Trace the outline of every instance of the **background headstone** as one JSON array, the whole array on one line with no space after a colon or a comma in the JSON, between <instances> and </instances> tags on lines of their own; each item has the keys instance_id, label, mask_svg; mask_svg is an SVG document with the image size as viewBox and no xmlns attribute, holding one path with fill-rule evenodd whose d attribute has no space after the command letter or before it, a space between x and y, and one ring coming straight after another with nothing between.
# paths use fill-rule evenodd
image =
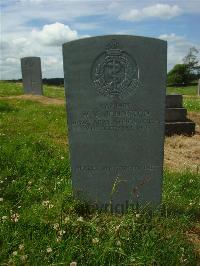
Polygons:
<instances>
[{"instance_id":1,"label":"background headstone","mask_svg":"<svg viewBox=\"0 0 200 266\"><path fill-rule=\"evenodd\" d=\"M72 180L74 193L77 197L97 206L101 209L109 209L114 212L123 212L133 204L145 205L149 203L157 207L161 202L163 162L164 128L166 87L166 66L167 42L158 39L130 36L110 35L83 39L63 44L64 77L67 100L67 111L69 134L69 140L72 174Z\"/></svg>"},{"instance_id":2,"label":"background headstone","mask_svg":"<svg viewBox=\"0 0 200 266\"><path fill-rule=\"evenodd\" d=\"M26 94L32 94L41 95L43 94L42 87L42 81L41 62L40 57L25 57L21 59L21 63L22 77L24 92Z\"/></svg>"}]
</instances>

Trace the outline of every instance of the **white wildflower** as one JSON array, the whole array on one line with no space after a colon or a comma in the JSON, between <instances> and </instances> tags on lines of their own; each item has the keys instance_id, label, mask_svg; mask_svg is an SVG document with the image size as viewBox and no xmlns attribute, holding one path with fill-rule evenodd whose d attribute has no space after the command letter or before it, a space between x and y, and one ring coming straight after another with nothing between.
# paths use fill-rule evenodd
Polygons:
<instances>
[{"instance_id":1,"label":"white wildflower","mask_svg":"<svg viewBox=\"0 0 200 266\"><path fill-rule=\"evenodd\" d=\"M28 257L28 255L22 255L21 258L22 261L26 261Z\"/></svg>"},{"instance_id":2,"label":"white wildflower","mask_svg":"<svg viewBox=\"0 0 200 266\"><path fill-rule=\"evenodd\" d=\"M69 217L65 217L64 222L65 223L66 223L70 220Z\"/></svg>"},{"instance_id":3,"label":"white wildflower","mask_svg":"<svg viewBox=\"0 0 200 266\"><path fill-rule=\"evenodd\" d=\"M72 262L71 261L70 266L77 266L77 262Z\"/></svg>"},{"instance_id":4,"label":"white wildflower","mask_svg":"<svg viewBox=\"0 0 200 266\"><path fill-rule=\"evenodd\" d=\"M46 251L48 252L46 253L51 253L52 252L52 248L50 247L48 247Z\"/></svg>"},{"instance_id":5,"label":"white wildflower","mask_svg":"<svg viewBox=\"0 0 200 266\"><path fill-rule=\"evenodd\" d=\"M47 201L43 201L42 204L44 206L48 206L50 202L51 201L45 200Z\"/></svg>"},{"instance_id":6,"label":"white wildflower","mask_svg":"<svg viewBox=\"0 0 200 266\"><path fill-rule=\"evenodd\" d=\"M59 233L58 234L61 236L65 234L67 232L65 230L61 230L57 232Z\"/></svg>"},{"instance_id":7,"label":"white wildflower","mask_svg":"<svg viewBox=\"0 0 200 266\"><path fill-rule=\"evenodd\" d=\"M99 240L98 238L94 238L93 240L92 238L92 243L95 244L96 244L100 241Z\"/></svg>"},{"instance_id":8,"label":"white wildflower","mask_svg":"<svg viewBox=\"0 0 200 266\"><path fill-rule=\"evenodd\" d=\"M18 222L20 215L18 213L14 213L16 214L11 215L11 220L14 222Z\"/></svg>"},{"instance_id":9,"label":"white wildflower","mask_svg":"<svg viewBox=\"0 0 200 266\"><path fill-rule=\"evenodd\" d=\"M120 228L120 225L119 225L115 227L115 232L118 232Z\"/></svg>"},{"instance_id":10,"label":"white wildflower","mask_svg":"<svg viewBox=\"0 0 200 266\"><path fill-rule=\"evenodd\" d=\"M83 217L81 216L76 220L79 222L83 222Z\"/></svg>"},{"instance_id":11,"label":"white wildflower","mask_svg":"<svg viewBox=\"0 0 200 266\"><path fill-rule=\"evenodd\" d=\"M3 222L9 217L6 216L2 216L2 220Z\"/></svg>"},{"instance_id":12,"label":"white wildflower","mask_svg":"<svg viewBox=\"0 0 200 266\"><path fill-rule=\"evenodd\" d=\"M62 236L58 236L56 239L57 242L60 242L62 238L60 237Z\"/></svg>"},{"instance_id":13,"label":"white wildflower","mask_svg":"<svg viewBox=\"0 0 200 266\"><path fill-rule=\"evenodd\" d=\"M3 198L0 198L0 202L3 202Z\"/></svg>"},{"instance_id":14,"label":"white wildflower","mask_svg":"<svg viewBox=\"0 0 200 266\"><path fill-rule=\"evenodd\" d=\"M59 224L57 223L53 225L53 227L55 230L59 229Z\"/></svg>"},{"instance_id":15,"label":"white wildflower","mask_svg":"<svg viewBox=\"0 0 200 266\"><path fill-rule=\"evenodd\" d=\"M12 253L14 257L15 256L18 254L17 251L15 251Z\"/></svg>"},{"instance_id":16,"label":"white wildflower","mask_svg":"<svg viewBox=\"0 0 200 266\"><path fill-rule=\"evenodd\" d=\"M116 244L118 245L116 246L121 246L121 242L118 240Z\"/></svg>"},{"instance_id":17,"label":"white wildflower","mask_svg":"<svg viewBox=\"0 0 200 266\"><path fill-rule=\"evenodd\" d=\"M24 245L22 244L19 245L19 250L23 250L24 249Z\"/></svg>"}]
</instances>

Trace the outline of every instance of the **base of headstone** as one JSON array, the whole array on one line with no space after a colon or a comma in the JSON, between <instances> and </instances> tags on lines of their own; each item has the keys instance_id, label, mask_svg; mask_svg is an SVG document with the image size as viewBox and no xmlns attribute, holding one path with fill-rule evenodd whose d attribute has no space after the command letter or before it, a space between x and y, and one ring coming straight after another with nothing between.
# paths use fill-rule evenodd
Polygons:
<instances>
[{"instance_id":1,"label":"base of headstone","mask_svg":"<svg viewBox=\"0 0 200 266\"><path fill-rule=\"evenodd\" d=\"M165 135L167 136L171 136L176 134L179 135L184 135L191 136L195 134L195 123L187 118L187 109L182 107L182 102L183 100L182 95L177 95L173 94L175 95L166 95L166 102L165 123Z\"/></svg>"},{"instance_id":2,"label":"base of headstone","mask_svg":"<svg viewBox=\"0 0 200 266\"><path fill-rule=\"evenodd\" d=\"M166 108L181 108L182 106L182 102L183 100L182 95L176 94L172 94L170 95L166 95Z\"/></svg>"},{"instance_id":3,"label":"base of headstone","mask_svg":"<svg viewBox=\"0 0 200 266\"><path fill-rule=\"evenodd\" d=\"M189 120L188 120L184 122L166 122L165 125L165 135L167 136L171 136L176 134L178 135L182 135L191 136L195 134L195 123L193 121Z\"/></svg>"},{"instance_id":4,"label":"base of headstone","mask_svg":"<svg viewBox=\"0 0 200 266\"><path fill-rule=\"evenodd\" d=\"M187 112L186 108L166 108L165 119L166 122L173 122L177 121L182 122L180 121L185 121L187 113Z\"/></svg>"}]
</instances>

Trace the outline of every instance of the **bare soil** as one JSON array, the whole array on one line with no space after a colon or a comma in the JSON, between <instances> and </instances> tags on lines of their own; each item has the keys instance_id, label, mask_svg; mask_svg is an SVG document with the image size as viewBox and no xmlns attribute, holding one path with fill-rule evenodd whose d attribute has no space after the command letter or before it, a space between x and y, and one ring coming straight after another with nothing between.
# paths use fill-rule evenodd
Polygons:
<instances>
[{"instance_id":1,"label":"bare soil","mask_svg":"<svg viewBox=\"0 0 200 266\"><path fill-rule=\"evenodd\" d=\"M189 242L193 245L198 258L199 258L199 264L197 265L200 265L200 223L196 223L190 230L186 232L186 236Z\"/></svg>"},{"instance_id":2,"label":"bare soil","mask_svg":"<svg viewBox=\"0 0 200 266\"><path fill-rule=\"evenodd\" d=\"M165 167L171 170L177 170L177 171L189 169L195 171L196 171L200 170L200 111L199 113L195 112L189 112L188 114L188 118L192 120L196 123L196 131L195 135L190 137L181 135L175 135L171 137L166 137L165 140L165 150L164 163Z\"/></svg>"},{"instance_id":3,"label":"bare soil","mask_svg":"<svg viewBox=\"0 0 200 266\"><path fill-rule=\"evenodd\" d=\"M43 104L48 105L52 104L55 105L61 105L65 103L65 100L64 99L60 99L52 98L44 96L32 95L28 94L30 95L26 95L10 96L0 97L0 99L21 99L37 101Z\"/></svg>"}]
</instances>

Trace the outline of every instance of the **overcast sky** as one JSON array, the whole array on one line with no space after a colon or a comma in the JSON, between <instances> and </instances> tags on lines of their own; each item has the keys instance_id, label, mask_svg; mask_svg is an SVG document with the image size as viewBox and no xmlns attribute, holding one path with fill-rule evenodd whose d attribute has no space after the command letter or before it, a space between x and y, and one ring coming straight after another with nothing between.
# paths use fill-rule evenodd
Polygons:
<instances>
[{"instance_id":1,"label":"overcast sky","mask_svg":"<svg viewBox=\"0 0 200 266\"><path fill-rule=\"evenodd\" d=\"M200 50L200 0L162 0L164 1L144 0L57 0L0 0L2 16L1 17L1 57L0 61L1 69L1 79L14 79L21 78L20 61L20 57L31 56L40 56L42 61L42 69L43 77L49 78L58 77L63 77L62 60L62 44L66 42L80 38L99 35L116 34L125 34L152 37L163 39L168 41L168 70L172 68L175 64L182 62L182 58L187 54L190 47L194 46Z\"/></svg>"}]
</instances>

